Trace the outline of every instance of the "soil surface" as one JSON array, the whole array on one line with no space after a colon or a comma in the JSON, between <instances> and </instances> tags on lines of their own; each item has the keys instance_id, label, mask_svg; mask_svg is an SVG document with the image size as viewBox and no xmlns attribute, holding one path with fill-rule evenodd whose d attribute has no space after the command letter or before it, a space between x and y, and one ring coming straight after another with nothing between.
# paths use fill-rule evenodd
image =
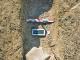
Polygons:
<instances>
[{"instance_id":1,"label":"soil surface","mask_svg":"<svg viewBox=\"0 0 80 60\"><path fill-rule=\"evenodd\" d=\"M26 60L25 58L25 54L33 47L43 47L43 50L50 54L54 54L56 58L56 60L80 60L80 47L79 49L80 43L80 0L0 0L0 18L1 16L0 23L0 60ZM33 24L27 23L26 20L30 18L47 18L51 20L56 21L54 23L45 25ZM50 31L50 34L45 37L40 37L32 36L31 33L31 29L35 27L36 28L44 28L48 31Z\"/></svg>"}]
</instances>

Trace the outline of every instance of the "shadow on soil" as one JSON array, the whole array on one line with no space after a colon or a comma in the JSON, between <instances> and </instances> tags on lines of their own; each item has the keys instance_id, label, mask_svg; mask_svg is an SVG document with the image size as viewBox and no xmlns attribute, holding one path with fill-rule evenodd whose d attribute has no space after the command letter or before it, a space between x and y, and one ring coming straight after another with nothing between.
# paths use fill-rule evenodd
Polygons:
<instances>
[{"instance_id":1,"label":"shadow on soil","mask_svg":"<svg viewBox=\"0 0 80 60\"><path fill-rule=\"evenodd\" d=\"M35 27L36 28L38 28L38 24L30 24L26 22L27 19L32 18L37 18L42 14L45 12L47 12L51 9L53 0L22 0L22 23L21 21L23 28L23 36L22 34L23 40L23 51L24 49L23 54L23 60L27 60L25 58L25 54L33 47L39 47L40 45L40 37L33 37L31 34L31 29Z\"/></svg>"}]
</instances>

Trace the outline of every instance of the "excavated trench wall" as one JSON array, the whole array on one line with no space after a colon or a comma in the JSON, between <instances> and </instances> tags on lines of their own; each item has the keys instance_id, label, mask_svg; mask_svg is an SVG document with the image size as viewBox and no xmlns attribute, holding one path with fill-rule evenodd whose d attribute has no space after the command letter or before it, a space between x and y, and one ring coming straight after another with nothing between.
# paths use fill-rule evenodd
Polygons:
<instances>
[{"instance_id":1,"label":"excavated trench wall","mask_svg":"<svg viewBox=\"0 0 80 60\"><path fill-rule=\"evenodd\" d=\"M38 47L42 46L45 52L46 50L49 54L54 53L56 55L57 59L62 60L80 60L80 29L80 1L78 0L34 0L36 1L32 0L0 0L0 18L1 16L0 23L0 60L25 60L25 55L31 48L35 46ZM31 34L31 28L35 26L36 28L40 27L42 27L37 24L33 25L34 24L28 24L26 23L26 19L33 18L43 18L41 17L46 18L46 17L48 18L55 21L54 23L49 25L45 25L44 27L51 31L51 34L46 36L47 37L33 37Z\"/></svg>"}]
</instances>

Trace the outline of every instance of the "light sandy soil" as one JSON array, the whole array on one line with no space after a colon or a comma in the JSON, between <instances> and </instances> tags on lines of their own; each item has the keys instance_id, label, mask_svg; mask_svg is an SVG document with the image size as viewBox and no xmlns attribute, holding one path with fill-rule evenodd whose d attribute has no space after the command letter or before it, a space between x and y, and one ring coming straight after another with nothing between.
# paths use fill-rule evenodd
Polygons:
<instances>
[{"instance_id":1,"label":"light sandy soil","mask_svg":"<svg viewBox=\"0 0 80 60\"><path fill-rule=\"evenodd\" d=\"M22 44L21 29L21 21L20 16L21 2L20 0L0 0L0 9L1 7L0 12L0 60L20 60L22 57L22 47L23 49Z\"/></svg>"}]
</instances>

